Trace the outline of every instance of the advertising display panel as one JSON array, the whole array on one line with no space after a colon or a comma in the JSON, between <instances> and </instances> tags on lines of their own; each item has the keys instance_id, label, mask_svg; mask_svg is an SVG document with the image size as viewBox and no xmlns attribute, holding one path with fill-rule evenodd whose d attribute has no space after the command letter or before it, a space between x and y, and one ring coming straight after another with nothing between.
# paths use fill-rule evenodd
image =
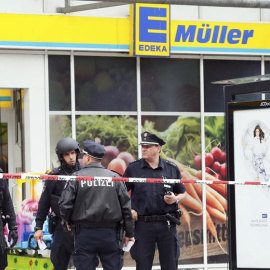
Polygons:
<instances>
[{"instance_id":1,"label":"advertising display panel","mask_svg":"<svg viewBox=\"0 0 270 270\"><path fill-rule=\"evenodd\" d=\"M228 118L229 130L230 152L230 172L231 178L238 182L231 190L231 228L231 241L233 261L232 269L270 269L270 264L269 252L270 250L270 242L266 240L270 238L270 187L266 185L270 179L270 127L269 123L270 107L270 100L263 100L261 101L237 102L228 103Z\"/></svg>"}]
</instances>

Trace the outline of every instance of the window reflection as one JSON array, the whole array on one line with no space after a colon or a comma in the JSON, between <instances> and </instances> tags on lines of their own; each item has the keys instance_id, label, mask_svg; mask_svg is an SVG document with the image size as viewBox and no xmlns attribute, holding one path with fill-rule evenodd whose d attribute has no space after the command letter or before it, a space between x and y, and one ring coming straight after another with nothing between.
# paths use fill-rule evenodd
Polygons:
<instances>
[{"instance_id":1,"label":"window reflection","mask_svg":"<svg viewBox=\"0 0 270 270\"><path fill-rule=\"evenodd\" d=\"M199 75L199 60L166 59L145 59L141 58L141 75L142 111L171 111L180 112L178 111L196 112L200 112L200 98Z\"/></svg>"},{"instance_id":2,"label":"window reflection","mask_svg":"<svg viewBox=\"0 0 270 270\"><path fill-rule=\"evenodd\" d=\"M247 77L261 74L260 63L259 61L247 61L225 60L204 60L204 106L206 112L224 112L223 86L224 85L212 84L213 80L214 81L224 80L236 78Z\"/></svg>"},{"instance_id":3,"label":"window reflection","mask_svg":"<svg viewBox=\"0 0 270 270\"><path fill-rule=\"evenodd\" d=\"M50 116L50 154L52 166L50 167L55 168L59 166L60 166L57 155L56 156L55 149L57 144L59 140L65 137L71 137L71 125L70 116L64 115L52 115L54 116Z\"/></svg>"},{"instance_id":4,"label":"window reflection","mask_svg":"<svg viewBox=\"0 0 270 270\"><path fill-rule=\"evenodd\" d=\"M54 55L50 55L49 58L49 105L50 111L71 111L71 95L70 72L70 56Z\"/></svg>"},{"instance_id":5,"label":"window reflection","mask_svg":"<svg viewBox=\"0 0 270 270\"><path fill-rule=\"evenodd\" d=\"M76 110L81 111L129 111L137 109L136 94L136 58L105 57L83 57L79 56L75 58L75 77L76 99Z\"/></svg>"}]
</instances>

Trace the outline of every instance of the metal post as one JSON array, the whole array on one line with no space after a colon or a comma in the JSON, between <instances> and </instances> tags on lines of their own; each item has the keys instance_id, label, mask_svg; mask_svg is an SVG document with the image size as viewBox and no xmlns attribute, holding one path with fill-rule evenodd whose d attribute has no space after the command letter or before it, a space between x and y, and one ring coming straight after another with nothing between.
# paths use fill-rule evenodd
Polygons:
<instances>
[{"instance_id":1,"label":"metal post","mask_svg":"<svg viewBox=\"0 0 270 270\"><path fill-rule=\"evenodd\" d=\"M120 2L128 4L143 3L163 4L182 5L188 5L205 6L209 6L230 7L235 7L256 8L270 8L270 1L268 0L119 0L104 0L101 2ZM90 2L87 0L80 0L82 1L86 1Z\"/></svg>"}]
</instances>

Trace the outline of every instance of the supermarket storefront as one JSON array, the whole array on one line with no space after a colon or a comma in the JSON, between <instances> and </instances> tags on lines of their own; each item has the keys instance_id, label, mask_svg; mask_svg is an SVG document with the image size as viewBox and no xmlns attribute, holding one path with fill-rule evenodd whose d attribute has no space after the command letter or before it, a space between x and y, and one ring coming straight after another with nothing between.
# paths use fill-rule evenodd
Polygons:
<instances>
[{"instance_id":1,"label":"supermarket storefront","mask_svg":"<svg viewBox=\"0 0 270 270\"><path fill-rule=\"evenodd\" d=\"M163 149L163 155L176 160L186 166L188 175L182 177L197 177L202 164L194 164L194 156L203 155L217 146L225 153L225 134L223 94L221 85L212 84L213 81L252 76L270 73L270 48L267 44L269 23L234 23L202 21L171 21L169 7L162 5L138 5L131 13L130 18L104 18L45 15L1 14L0 67L0 88L12 90L12 100L15 101L15 93L20 92L23 128L19 128L23 136L19 136L23 147L23 152L16 142L17 110L13 107L9 109L1 108L2 114L8 126L8 172L26 171L43 172L58 165L54 149L58 140L64 136L71 136L81 142L86 139L98 139L106 146L116 146L115 158L121 152L129 152L135 159L140 157L138 142L139 135L144 129L158 133L167 143ZM187 212L187 218L178 229L181 249L180 264L200 268L207 266L226 265L228 261L228 245L226 213L225 207L221 217L211 215L212 227L208 223L204 228L202 215L186 205L181 205ZM22 194L22 199L39 196L32 194L27 183ZM125 267L134 266L134 262L126 254ZM222 179L226 178L226 173L214 172ZM225 187L220 193L226 200L227 192ZM30 232L33 220L27 220ZM154 263L158 268L158 255ZM226 158L219 163L226 164ZM17 214L21 211L18 203Z\"/></svg>"}]
</instances>

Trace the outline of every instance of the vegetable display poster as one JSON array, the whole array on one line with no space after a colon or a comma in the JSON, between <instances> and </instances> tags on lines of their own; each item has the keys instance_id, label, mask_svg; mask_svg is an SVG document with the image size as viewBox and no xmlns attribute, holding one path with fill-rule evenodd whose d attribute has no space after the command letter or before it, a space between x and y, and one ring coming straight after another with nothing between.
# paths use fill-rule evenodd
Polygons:
<instances>
[{"instance_id":1,"label":"vegetable display poster","mask_svg":"<svg viewBox=\"0 0 270 270\"><path fill-rule=\"evenodd\" d=\"M168 116L142 116L142 131L147 131L155 134L162 138L166 143L162 148L161 157L169 160L175 163L178 167L181 173L183 179L191 180L202 179L202 170L207 170L206 176L207 180L213 180L217 181L226 179L226 163L225 142L224 117L217 116L205 117L205 141L207 157L207 168L202 168L201 143L202 139L201 130L201 117L185 116L172 117ZM227 190L225 185L221 184L212 185L207 187L207 243L204 243L203 238L204 233L203 226L202 185L188 183L186 186L189 199L178 205L184 211L181 220L181 225L177 227L181 251L179 264L188 264L203 263L204 259L204 247L206 247L208 256L215 263L226 263L228 258L227 253ZM81 145L84 140L90 139L100 143L105 146L107 154L101 163L109 169L123 174L128 164L138 158L140 149L138 145L138 137L137 120L134 116L83 115L76 118L76 139ZM64 136L71 136L71 127L70 118L62 119L62 131ZM134 266L135 262L131 259L129 255L125 255L124 266ZM156 253L154 261L154 265L159 265L158 251ZM54 138L61 138L60 133L59 135ZM61 123L57 126L61 127Z\"/></svg>"},{"instance_id":2,"label":"vegetable display poster","mask_svg":"<svg viewBox=\"0 0 270 270\"><path fill-rule=\"evenodd\" d=\"M264 268L270 269L270 219L270 187L261 185L236 185L235 190L235 207L236 229L236 239L237 267L242 268L255 268L257 269ZM270 109L252 109L254 110L235 111L233 116L234 128L234 139L235 181L251 181L266 182L270 181L270 124L269 119Z\"/></svg>"}]
</instances>

